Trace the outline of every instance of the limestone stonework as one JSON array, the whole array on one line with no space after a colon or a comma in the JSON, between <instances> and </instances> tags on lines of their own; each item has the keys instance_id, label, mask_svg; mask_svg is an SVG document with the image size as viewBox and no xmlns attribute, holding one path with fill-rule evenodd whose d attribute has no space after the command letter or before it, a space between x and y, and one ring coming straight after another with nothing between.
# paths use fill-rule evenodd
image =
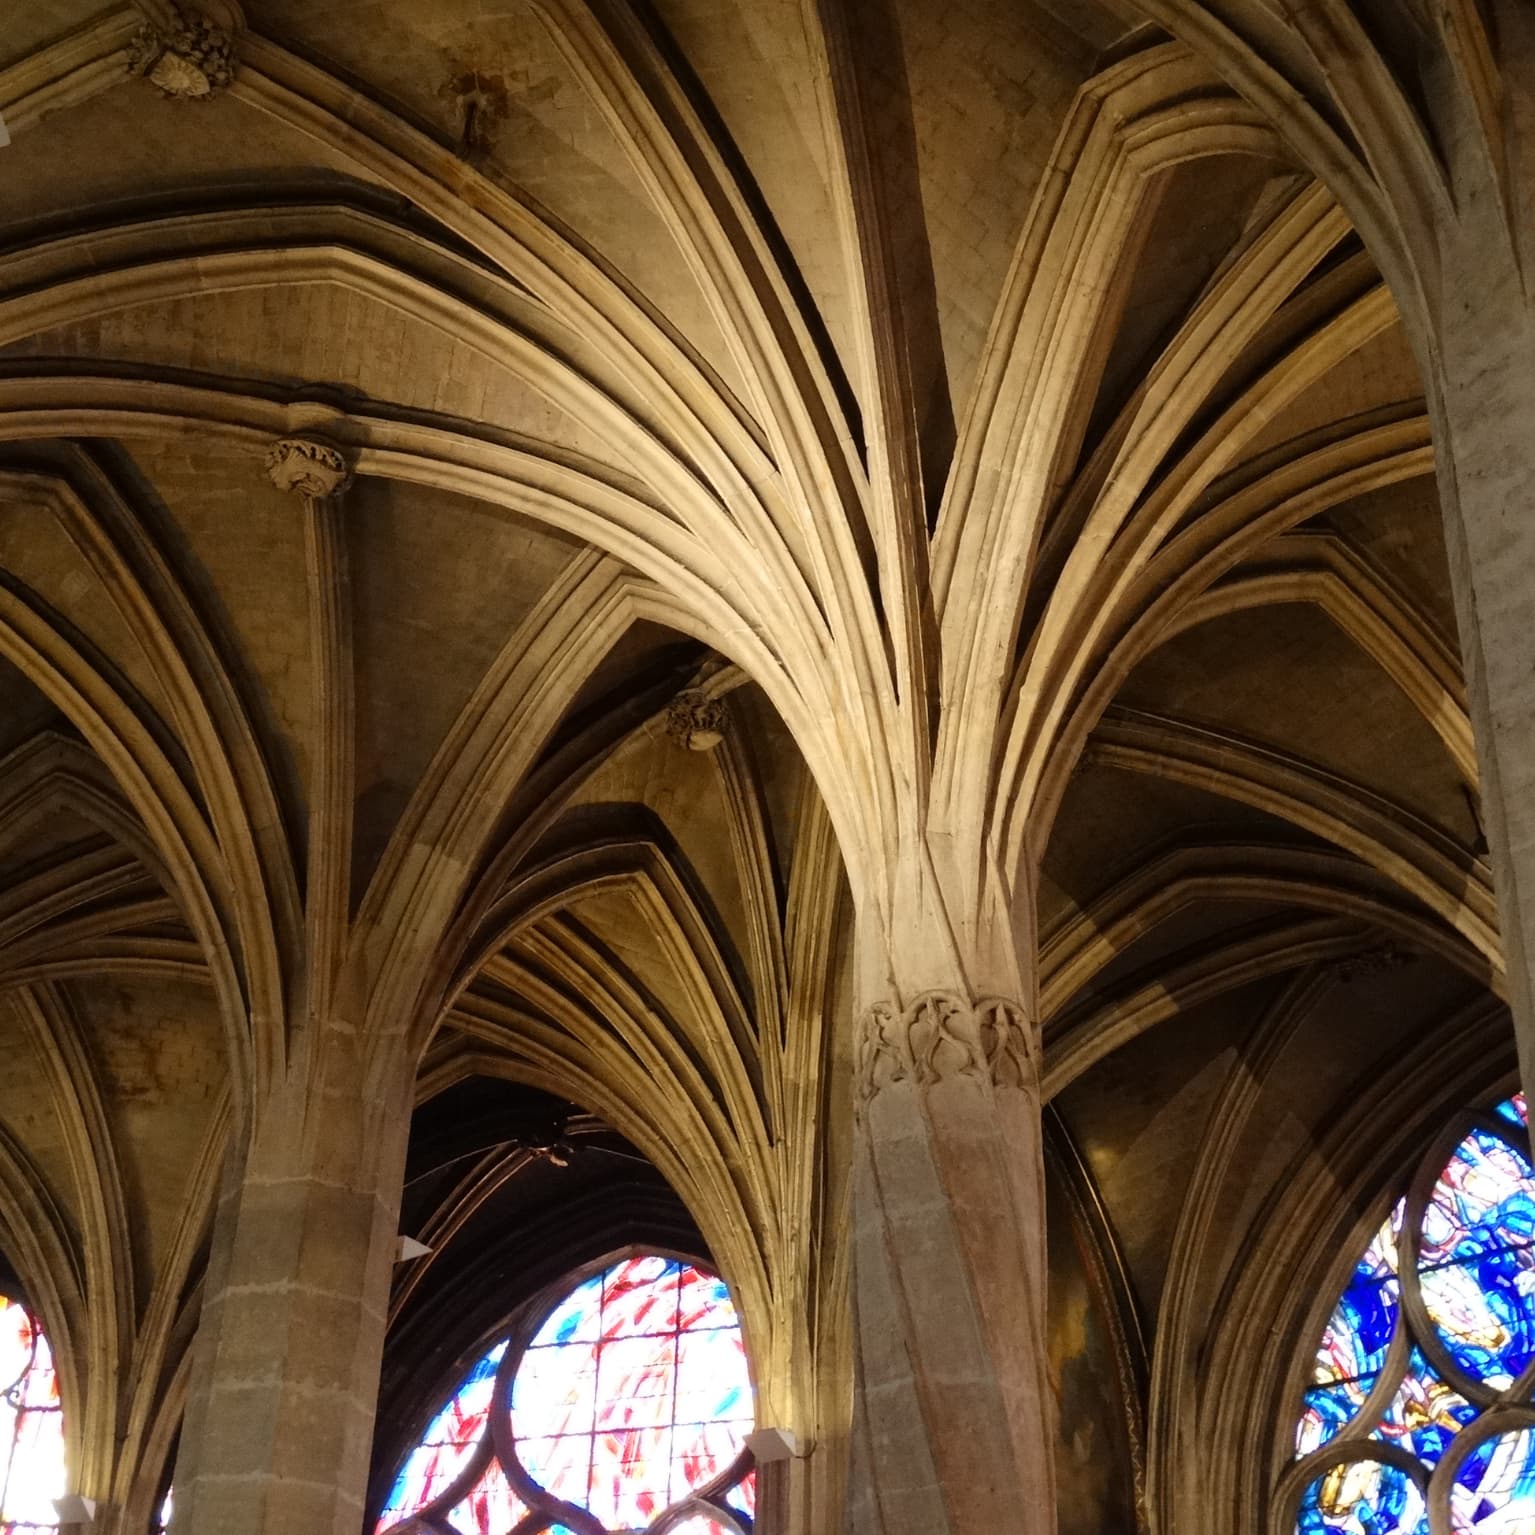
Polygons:
<instances>
[{"instance_id":1,"label":"limestone stonework","mask_svg":"<svg viewBox=\"0 0 1535 1535\"><path fill-rule=\"evenodd\" d=\"M1001 1087L1038 1090L1037 1054L1031 1042L1027 1017L1021 1005L999 998L970 999L960 993L930 992L903 1003L879 1002L866 1011L856 1025L854 1075L857 1098L862 1104L886 1087L909 1082L920 1088L944 1079L963 1077Z\"/></svg>"},{"instance_id":2,"label":"limestone stonework","mask_svg":"<svg viewBox=\"0 0 1535 1535\"><path fill-rule=\"evenodd\" d=\"M216 94L232 84L236 65L232 30L197 10L170 5L163 8L164 14L145 22L134 35L129 50L129 72L144 77L166 97L184 100L203 100Z\"/></svg>"},{"instance_id":3,"label":"limestone stonework","mask_svg":"<svg viewBox=\"0 0 1535 1535\"><path fill-rule=\"evenodd\" d=\"M667 708L665 724L668 736L678 744L694 751L708 751L718 746L723 738L725 722L725 706L722 700L710 697L698 690L687 690L676 697Z\"/></svg>"},{"instance_id":4,"label":"limestone stonework","mask_svg":"<svg viewBox=\"0 0 1535 1535\"><path fill-rule=\"evenodd\" d=\"M317 499L337 496L346 487L350 477L345 456L334 446L309 438L285 438L277 441L268 450L266 461L268 475L278 489Z\"/></svg>"},{"instance_id":5,"label":"limestone stonework","mask_svg":"<svg viewBox=\"0 0 1535 1535\"><path fill-rule=\"evenodd\" d=\"M358 1535L462 1365L567 1276L641 1247L708 1258L729 1281L751 1356L755 1416L797 1449L761 1471L758 1535L1272 1535L1325 1296L1388 1209L1391 1159L1535 1074L1535 301L1535 10L1524 0L870 0L368 4L0 1L0 1059L0 1292L26 1293L58 1358L70 1494L95 1502L99 1535L144 1535L174 1481L177 1535ZM396 1268L402 1231L428 1252Z\"/></svg>"}]
</instances>

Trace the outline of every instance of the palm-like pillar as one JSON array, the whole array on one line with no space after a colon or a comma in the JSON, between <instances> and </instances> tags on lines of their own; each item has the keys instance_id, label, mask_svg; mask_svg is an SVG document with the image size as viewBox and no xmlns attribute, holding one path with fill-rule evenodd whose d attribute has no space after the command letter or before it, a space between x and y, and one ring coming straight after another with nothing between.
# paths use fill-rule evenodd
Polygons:
<instances>
[{"instance_id":1,"label":"palm-like pillar","mask_svg":"<svg viewBox=\"0 0 1535 1535\"><path fill-rule=\"evenodd\" d=\"M1226 501L1211 491L1269 421L1330 368L1390 324L1391 307L1373 272L1350 262L1303 298L1300 290L1347 236L1348 222L1322 189L1294 182L1267 200L1112 420L1083 448L1106 345L1118 318L1114 295L1161 171L1200 156L1237 153L1284 163L1284 148L1251 107L1224 91L1183 48L1154 45L1107 69L1082 91L1021 242L945 483L933 540L909 537L914 631L887 648L924 659L909 672L924 707L884 747L898 801L879 833L886 855L860 902L860 1129L855 1191L860 1367L855 1429L854 1528L1048 1528L1053 1520L1043 1328L1038 1128L1041 1050L1033 909L1039 861L1065 780L1120 678L1136 653L1148 603L1171 576L1201 592L1234 565L1244 547L1312 514L1328 493ZM865 388L877 391L870 468L886 476L881 497L920 529L909 425L921 412L902 389L900 306L871 300ZM854 84L839 97L864 271L881 273L876 169L859 165ZM1370 437L1353 450L1374 465L1393 445ZM1316 478L1323 467L1298 460L1277 477Z\"/></svg>"}]
</instances>

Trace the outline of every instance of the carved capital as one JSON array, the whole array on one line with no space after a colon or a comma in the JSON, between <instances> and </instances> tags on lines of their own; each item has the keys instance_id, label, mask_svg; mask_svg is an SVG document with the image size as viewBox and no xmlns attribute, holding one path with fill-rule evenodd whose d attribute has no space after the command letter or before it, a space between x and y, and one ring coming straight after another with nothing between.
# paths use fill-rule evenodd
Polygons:
<instances>
[{"instance_id":1,"label":"carved capital","mask_svg":"<svg viewBox=\"0 0 1535 1535\"><path fill-rule=\"evenodd\" d=\"M1002 997L973 1000L959 993L936 991L922 994L905 1003L884 1002L873 1005L858 1021L854 1060L856 1100L860 1110L886 1086L910 1081L920 1089L942 1080L963 1076L998 1087L1036 1088L1038 1068L1031 1028L1023 1007Z\"/></svg>"},{"instance_id":2,"label":"carved capital","mask_svg":"<svg viewBox=\"0 0 1535 1535\"><path fill-rule=\"evenodd\" d=\"M692 751L710 751L721 743L725 725L725 704L720 700L710 698L699 690L688 690L678 695L667 708L666 729L671 739Z\"/></svg>"},{"instance_id":3,"label":"carved capital","mask_svg":"<svg viewBox=\"0 0 1535 1535\"><path fill-rule=\"evenodd\" d=\"M129 73L147 78L164 96L186 100L208 99L233 81L235 64L233 31L198 11L169 4L155 9L155 18L145 22L129 44Z\"/></svg>"},{"instance_id":4,"label":"carved capital","mask_svg":"<svg viewBox=\"0 0 1535 1535\"><path fill-rule=\"evenodd\" d=\"M347 461L339 449L315 439L294 437L277 440L267 452L266 464L269 476L278 489L320 499L337 495L346 487L350 477Z\"/></svg>"}]
</instances>

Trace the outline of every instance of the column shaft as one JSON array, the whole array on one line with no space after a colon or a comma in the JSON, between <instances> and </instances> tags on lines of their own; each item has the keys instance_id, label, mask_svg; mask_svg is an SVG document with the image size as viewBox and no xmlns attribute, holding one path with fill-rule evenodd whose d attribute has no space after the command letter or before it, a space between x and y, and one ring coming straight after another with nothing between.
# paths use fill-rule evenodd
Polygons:
<instances>
[{"instance_id":1,"label":"column shaft","mask_svg":"<svg viewBox=\"0 0 1535 1535\"><path fill-rule=\"evenodd\" d=\"M1524 5L1497 4L1504 98L1500 166L1488 163L1480 123L1453 123L1446 147L1456 186L1456 216L1435 231L1437 274L1422 344L1450 571L1477 750L1482 805L1498 897L1501 935L1524 1085L1535 1090L1535 293L1529 278L1535 245L1535 23Z\"/></svg>"},{"instance_id":2,"label":"column shaft","mask_svg":"<svg viewBox=\"0 0 1535 1535\"><path fill-rule=\"evenodd\" d=\"M356 1535L362 1524L408 1123L408 1104L393 1111L368 1097L350 1039L334 1035L323 1041L325 1056L315 1071L294 1070L254 1112L253 1132L231 1159L216 1221L186 1420L176 1473L175 1535Z\"/></svg>"},{"instance_id":3,"label":"column shaft","mask_svg":"<svg viewBox=\"0 0 1535 1535\"><path fill-rule=\"evenodd\" d=\"M1025 1011L1007 1000L973 1001L958 990L875 1007L861 1020L853 1204L857 1364L849 1526L858 1535L976 1535L1003 1530L1045 1535L1054 1528L1053 1459L1045 1326L1045 1215L1037 1055Z\"/></svg>"}]
</instances>

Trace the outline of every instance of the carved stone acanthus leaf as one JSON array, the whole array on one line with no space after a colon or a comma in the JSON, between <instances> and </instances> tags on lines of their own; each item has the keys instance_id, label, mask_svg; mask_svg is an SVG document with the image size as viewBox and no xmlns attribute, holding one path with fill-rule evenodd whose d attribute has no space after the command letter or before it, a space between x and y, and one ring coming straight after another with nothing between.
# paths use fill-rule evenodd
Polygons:
<instances>
[{"instance_id":1,"label":"carved stone acanthus leaf","mask_svg":"<svg viewBox=\"0 0 1535 1535\"><path fill-rule=\"evenodd\" d=\"M937 991L921 994L902 1005L889 1002L874 1004L858 1022L854 1065L857 1098L860 1108L887 1086L910 1081L920 1088L951 1078L966 1077L998 1087L1038 1088L1038 1065L1029 1021L1023 1007L1002 997L972 1000L958 993Z\"/></svg>"},{"instance_id":2,"label":"carved stone acanthus leaf","mask_svg":"<svg viewBox=\"0 0 1535 1535\"><path fill-rule=\"evenodd\" d=\"M269 476L279 490L298 493L313 499L321 499L339 494L346 487L350 477L346 459L340 451L331 445L313 438L281 438L268 449L266 464Z\"/></svg>"},{"instance_id":3,"label":"carved stone acanthus leaf","mask_svg":"<svg viewBox=\"0 0 1535 1535\"><path fill-rule=\"evenodd\" d=\"M688 690L678 695L669 705L666 717L666 732L677 743L695 751L711 750L722 742L725 725L725 706L721 700L710 698L698 690Z\"/></svg>"},{"instance_id":4,"label":"carved stone acanthus leaf","mask_svg":"<svg viewBox=\"0 0 1535 1535\"><path fill-rule=\"evenodd\" d=\"M129 73L147 78L164 96L186 100L207 99L229 85L234 78L235 62L233 36L229 30L201 13L171 6L168 22L146 22L131 40L129 52Z\"/></svg>"}]
</instances>

